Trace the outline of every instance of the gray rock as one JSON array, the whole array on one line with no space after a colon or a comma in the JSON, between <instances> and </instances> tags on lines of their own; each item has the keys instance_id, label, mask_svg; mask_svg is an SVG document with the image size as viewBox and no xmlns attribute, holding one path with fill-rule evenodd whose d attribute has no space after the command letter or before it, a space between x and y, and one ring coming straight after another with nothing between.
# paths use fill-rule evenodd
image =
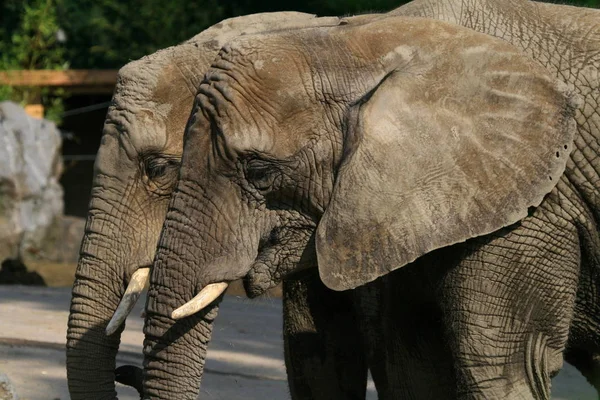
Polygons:
<instances>
[{"instance_id":1,"label":"gray rock","mask_svg":"<svg viewBox=\"0 0 600 400\"><path fill-rule=\"evenodd\" d=\"M0 373L0 400L17 400L19 399L17 395L16 391L14 387L8 378L7 375Z\"/></svg>"},{"instance_id":2,"label":"gray rock","mask_svg":"<svg viewBox=\"0 0 600 400\"><path fill-rule=\"evenodd\" d=\"M79 251L85 228L86 220L83 218L72 216L63 216L58 219L55 227L49 231L45 239L41 241L42 245L38 254L34 259L41 259L54 262L63 263L77 263L79 256ZM25 260L32 258L30 254Z\"/></svg>"},{"instance_id":3,"label":"gray rock","mask_svg":"<svg viewBox=\"0 0 600 400\"><path fill-rule=\"evenodd\" d=\"M57 237L56 232L62 230L63 191L59 181L62 168L60 132L51 121L30 118L19 105L11 102L0 102L0 262L6 259L25 259L29 257L44 258L44 250L49 248L48 239Z\"/></svg>"}]
</instances>

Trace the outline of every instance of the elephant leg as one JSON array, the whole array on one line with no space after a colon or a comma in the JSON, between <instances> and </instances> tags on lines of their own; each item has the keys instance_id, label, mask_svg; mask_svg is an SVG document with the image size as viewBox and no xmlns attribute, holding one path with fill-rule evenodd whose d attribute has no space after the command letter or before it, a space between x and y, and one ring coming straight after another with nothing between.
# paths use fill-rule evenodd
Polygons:
<instances>
[{"instance_id":1,"label":"elephant leg","mask_svg":"<svg viewBox=\"0 0 600 400\"><path fill-rule=\"evenodd\" d=\"M456 261L442 279L439 298L445 321L445 336L450 344L457 384L457 399L507 398L514 399L550 399L550 378L561 369L574 310L580 265L580 245L577 228L556 210L561 209L548 198L534 213L519 224L485 237L456 246L439 253L439 257Z\"/></svg>"},{"instance_id":2,"label":"elephant leg","mask_svg":"<svg viewBox=\"0 0 600 400\"><path fill-rule=\"evenodd\" d=\"M594 245L585 245L583 254L584 260L581 267L581 273L577 293L577 300L567 348L565 355L565 360L579 370L579 371L597 391L600 399L600 302L598 302L598 294L600 290L600 269L598 263L598 257L591 253L591 249L600 249L599 243L592 243L593 236L589 235L585 241Z\"/></svg>"},{"instance_id":3,"label":"elephant leg","mask_svg":"<svg viewBox=\"0 0 600 400\"><path fill-rule=\"evenodd\" d=\"M411 399L454 399L454 380L450 352L442 335L443 331L440 307L435 303L434 276L439 275L441 268L425 268L424 263L432 264L427 255L420 260L375 281L352 290L353 301L360 331L364 341L370 371L380 400Z\"/></svg>"},{"instance_id":4,"label":"elephant leg","mask_svg":"<svg viewBox=\"0 0 600 400\"><path fill-rule=\"evenodd\" d=\"M315 268L283 282L284 344L287 374L292 400L318 400L341 399L356 400L365 398L367 378L367 366L349 296L347 292L335 292L325 287L321 281Z\"/></svg>"}]
</instances>

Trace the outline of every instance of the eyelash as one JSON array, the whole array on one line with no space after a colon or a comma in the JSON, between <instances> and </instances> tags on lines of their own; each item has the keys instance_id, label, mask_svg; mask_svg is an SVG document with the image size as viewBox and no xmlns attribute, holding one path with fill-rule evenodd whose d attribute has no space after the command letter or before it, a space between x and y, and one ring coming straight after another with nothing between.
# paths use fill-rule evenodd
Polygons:
<instances>
[{"instance_id":1,"label":"eyelash","mask_svg":"<svg viewBox=\"0 0 600 400\"><path fill-rule=\"evenodd\" d=\"M259 190L266 190L272 185L273 181L274 171L270 170L274 167L268 163L261 160L256 159L252 159L246 163L245 174L246 180L255 186Z\"/></svg>"},{"instance_id":2,"label":"eyelash","mask_svg":"<svg viewBox=\"0 0 600 400\"><path fill-rule=\"evenodd\" d=\"M141 157L140 165L144 182L148 185L152 186L154 190L161 192L167 192L175 182L176 171L178 171L179 164L179 160L166 156L155 154L149 154Z\"/></svg>"},{"instance_id":3,"label":"eyelash","mask_svg":"<svg viewBox=\"0 0 600 400\"><path fill-rule=\"evenodd\" d=\"M145 165L145 172L147 177L152 180L159 178L165 175L169 166L169 162L164 160L158 159L152 159L147 161Z\"/></svg>"},{"instance_id":4,"label":"eyelash","mask_svg":"<svg viewBox=\"0 0 600 400\"><path fill-rule=\"evenodd\" d=\"M246 176L248 180L253 181L257 181L265 178L268 174L268 166L260 166L256 167L248 166Z\"/></svg>"}]
</instances>

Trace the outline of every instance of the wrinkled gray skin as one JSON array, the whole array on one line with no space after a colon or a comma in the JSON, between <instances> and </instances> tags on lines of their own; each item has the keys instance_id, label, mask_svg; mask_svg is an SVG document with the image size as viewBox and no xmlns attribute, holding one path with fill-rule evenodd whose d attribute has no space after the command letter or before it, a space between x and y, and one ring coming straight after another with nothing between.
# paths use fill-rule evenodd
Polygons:
<instances>
[{"instance_id":1,"label":"wrinkled gray skin","mask_svg":"<svg viewBox=\"0 0 600 400\"><path fill-rule=\"evenodd\" d=\"M245 16L224 21L210 28L183 44L162 50L152 55L130 63L120 70L112 104L107 115L102 142L97 158L90 209L73 291L67 338L67 369L71 399L112 399L116 397L114 382L115 359L122 329L110 336L106 336L105 328L116 308L134 271L138 268L151 265L170 194L176 181L182 149L183 132L197 88L201 79L220 48L230 39L242 34L310 26L337 25L339 18L316 18L312 15L292 12ZM316 364L310 366L311 371L318 369Z\"/></svg>"},{"instance_id":2,"label":"wrinkled gray skin","mask_svg":"<svg viewBox=\"0 0 600 400\"><path fill-rule=\"evenodd\" d=\"M572 85L584 100L576 115L578 133L575 141L576 145L567 168L568 173L561 179L557 188L552 194L552 198L568 197L573 204L566 219L571 221L578 229L578 243L581 253L579 260L579 269L570 272L578 278L577 294L565 359L578 368L600 394L600 305L596 295L600 289L598 226L596 222L600 216L598 183L600 170L597 160L599 150L600 130L600 14L599 10L518 0L452 0L448 1L416 0L391 12L390 15L418 16L443 20L498 37L511 43L540 63L559 79ZM553 277L560 265L544 266L544 275ZM564 238L556 248L564 250ZM481 281L472 285L484 285Z\"/></svg>"},{"instance_id":3,"label":"wrinkled gray skin","mask_svg":"<svg viewBox=\"0 0 600 400\"><path fill-rule=\"evenodd\" d=\"M506 40L522 50L546 68L553 75L572 86L584 101L576 112L577 130L574 149L567 166L567 171L553 192L532 217L524 221L534 224L563 215L562 219L569 222L572 230L578 230L571 237L580 253L579 257L573 256L571 271L562 263L552 264L550 259L540 263L530 251L523 253L531 262L523 272L523 276L539 275L549 282L561 281L559 277L569 273L578 283L567 347L564 355L566 360L577 368L600 393L600 305L596 295L600 287L600 271L598 229L596 222L600 216L598 183L600 170L597 160L600 131L600 82L599 78L600 60L600 10L518 0L452 0L448 1L416 0L389 13L393 15L416 16L437 19L453 23ZM462 272L455 270L444 279L463 283L453 290L464 290L467 285L475 298L478 287L490 291L489 280L498 280L495 267L493 272L482 271L476 279L464 279L469 270ZM566 251L568 238L552 235L547 239L555 245L548 251ZM532 389L535 398L548 398L548 378L541 383L536 383L537 389ZM474 373L464 378L466 387L474 387L482 376ZM522 231L522 235L536 234L545 228L534 227ZM516 284L511 295L518 299L523 293ZM390 293L390 282L382 283L384 293ZM498 264L494 257L490 257L490 265ZM424 307L428 308L429 299L423 301ZM509 278L509 274L501 274L501 278ZM437 265L439 272L445 267ZM387 376L394 372L387 370ZM423 279L416 274L415 279Z\"/></svg>"},{"instance_id":4,"label":"wrinkled gray skin","mask_svg":"<svg viewBox=\"0 0 600 400\"><path fill-rule=\"evenodd\" d=\"M320 279L331 289L348 291L360 318L370 366L381 398L549 398L550 377L559 370L575 311L593 317L589 310L576 310L580 269L596 269L598 235L594 220L594 151L584 157L585 122L594 124L593 116L583 120L589 96L580 104L548 75L547 70L506 42L453 25L416 18L385 18L364 25L315 29L237 39L224 47L202 83L185 135L184 153L177 187L171 199L152 271L145 329L144 391L147 398L195 399L206 352L189 352L190 347L206 349L211 333L206 323L216 316L216 304L195 315L176 322L169 315L208 284L244 278L250 293L317 263ZM597 77L596 53L590 52L578 76ZM579 54L572 43L563 49L540 47L554 54ZM578 126L573 118L576 105Z\"/></svg>"}]
</instances>

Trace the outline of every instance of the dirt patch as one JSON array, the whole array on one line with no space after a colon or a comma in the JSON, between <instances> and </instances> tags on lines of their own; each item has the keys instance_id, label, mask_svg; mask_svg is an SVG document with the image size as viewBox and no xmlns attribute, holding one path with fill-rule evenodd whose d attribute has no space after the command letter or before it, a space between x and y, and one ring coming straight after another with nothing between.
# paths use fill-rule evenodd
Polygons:
<instances>
[{"instance_id":1,"label":"dirt patch","mask_svg":"<svg viewBox=\"0 0 600 400\"><path fill-rule=\"evenodd\" d=\"M35 261L28 261L26 266L21 262L17 260L7 260L2 263L0 271L0 284L9 284L30 285L56 287L68 287L72 286L74 280L76 265L75 263L66 263Z\"/></svg>"},{"instance_id":2,"label":"dirt patch","mask_svg":"<svg viewBox=\"0 0 600 400\"><path fill-rule=\"evenodd\" d=\"M37 272L28 270L23 263L18 260L9 259L2 262L0 269L0 283L5 284L19 284L28 285L45 286L44 280Z\"/></svg>"}]
</instances>

